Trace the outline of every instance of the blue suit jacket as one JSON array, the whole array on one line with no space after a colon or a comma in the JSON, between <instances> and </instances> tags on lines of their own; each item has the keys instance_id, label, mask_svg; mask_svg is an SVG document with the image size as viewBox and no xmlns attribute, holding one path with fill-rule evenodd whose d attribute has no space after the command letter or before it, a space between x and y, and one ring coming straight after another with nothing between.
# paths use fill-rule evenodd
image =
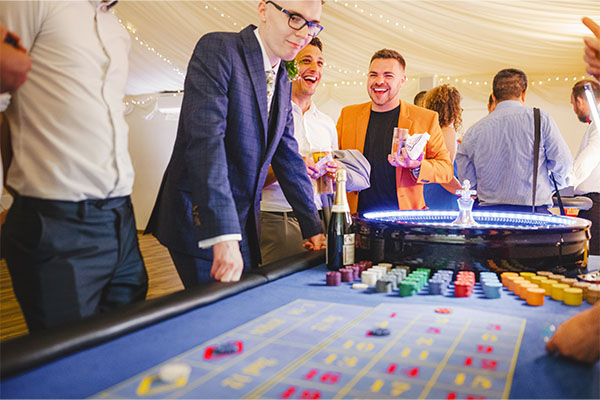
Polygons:
<instances>
[{"instance_id":1,"label":"blue suit jacket","mask_svg":"<svg viewBox=\"0 0 600 400\"><path fill-rule=\"evenodd\" d=\"M154 234L162 244L173 250L206 259L212 259L212 249L198 249L198 241L226 234L242 233L241 249L245 268L258 265L260 261L258 218L263 185L270 163L285 195L298 217L304 238L322 232L321 223L314 205L312 188L293 133L293 117L291 109L291 86L282 62L278 71L275 96L271 108L270 119L267 108L266 78L262 53L253 31L255 27L251 25L238 33L213 32L202 37L197 44L188 67L177 135L171 159L162 180L161 187L146 232Z\"/></svg>"}]
</instances>

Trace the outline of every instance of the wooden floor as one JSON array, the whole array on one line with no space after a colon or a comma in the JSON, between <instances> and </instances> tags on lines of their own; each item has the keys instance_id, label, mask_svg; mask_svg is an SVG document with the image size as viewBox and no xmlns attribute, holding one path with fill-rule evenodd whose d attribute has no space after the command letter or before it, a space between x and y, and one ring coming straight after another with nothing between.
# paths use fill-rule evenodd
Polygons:
<instances>
[{"instance_id":1,"label":"wooden floor","mask_svg":"<svg viewBox=\"0 0 600 400\"><path fill-rule=\"evenodd\" d=\"M183 286L179 278L166 248L159 244L152 235L138 235L141 251L149 277L149 287L147 299L158 297L177 291L183 290ZM15 299L9 274L6 266L5 259L0 260L0 340L11 338L24 335L28 333L27 328L18 303Z\"/></svg>"}]
</instances>

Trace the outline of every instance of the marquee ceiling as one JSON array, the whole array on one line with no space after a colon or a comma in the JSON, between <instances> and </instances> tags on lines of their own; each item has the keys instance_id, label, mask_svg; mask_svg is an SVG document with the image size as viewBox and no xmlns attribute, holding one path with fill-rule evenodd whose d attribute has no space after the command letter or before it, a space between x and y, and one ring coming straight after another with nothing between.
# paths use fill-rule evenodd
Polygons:
<instances>
[{"instance_id":1,"label":"marquee ceiling","mask_svg":"<svg viewBox=\"0 0 600 400\"><path fill-rule=\"evenodd\" d=\"M324 53L327 63L324 78L325 85L352 84L364 81L370 57L376 50L386 47L398 50L407 59L407 74L412 78L437 76L453 79L487 81L501 68L512 67L523 69L531 79L541 83L577 79L586 73L582 57L582 36L590 34L580 21L584 15L600 21L600 0L559 1L413 0L380 1L376 0L353 1L326 0L321 20L325 29L320 36L324 44ZM115 12L132 35L131 68L127 94L136 94L182 90L187 64L198 38L211 31L238 31L250 23L257 23L257 0L203 1L140 1L124 0L115 8Z\"/></svg>"}]
</instances>

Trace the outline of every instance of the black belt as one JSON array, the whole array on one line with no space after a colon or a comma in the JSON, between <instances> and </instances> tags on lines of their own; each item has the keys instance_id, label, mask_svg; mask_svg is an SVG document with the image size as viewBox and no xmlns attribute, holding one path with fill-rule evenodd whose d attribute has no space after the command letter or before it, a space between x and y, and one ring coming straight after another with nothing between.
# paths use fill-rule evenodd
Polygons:
<instances>
[{"instance_id":1,"label":"black belt","mask_svg":"<svg viewBox=\"0 0 600 400\"><path fill-rule=\"evenodd\" d=\"M87 209L91 207L101 210L111 210L121 207L130 201L130 196L119 197L104 199L91 199L79 201L73 201L51 200L18 195L14 197L13 207L21 207L30 208L58 216L68 216L76 214L82 217L87 214Z\"/></svg>"}]
</instances>

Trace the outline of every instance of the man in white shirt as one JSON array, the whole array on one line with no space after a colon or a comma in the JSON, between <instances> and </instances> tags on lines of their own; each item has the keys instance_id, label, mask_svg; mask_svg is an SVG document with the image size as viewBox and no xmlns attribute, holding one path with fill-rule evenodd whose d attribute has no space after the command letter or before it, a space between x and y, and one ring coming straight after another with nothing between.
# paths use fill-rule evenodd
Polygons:
<instances>
[{"instance_id":1,"label":"man in white shirt","mask_svg":"<svg viewBox=\"0 0 600 400\"><path fill-rule=\"evenodd\" d=\"M320 171L314 168L312 160L312 152L337 150L337 134L334 122L330 117L318 110L315 104L311 100L321 80L323 67L325 62L322 53L322 42L315 36L308 45L298 53L295 59L298 64L299 70L292 87L292 108L294 120L294 137L298 143L299 151L307 164L308 176L313 179L317 179L327 172L334 173L338 164L334 161L328 161L326 168ZM260 246L263 265L276 261L282 258L303 252L305 245L299 223L278 182L272 169L269 170L262 194L260 218L261 223ZM320 194L315 194L314 199L318 209L322 208Z\"/></svg>"},{"instance_id":2,"label":"man in white shirt","mask_svg":"<svg viewBox=\"0 0 600 400\"><path fill-rule=\"evenodd\" d=\"M592 87L596 101L600 103L600 84L593 80L587 79L578 82L572 87L571 102L575 113L580 121L587 124L587 128L574 161L573 170L568 179L568 185L575 187L575 194L586 196L592 200L593 206L588 210L580 210L579 217L592 221L590 247L590 254L600 255L600 133L595 122L591 122L591 108L585 95L584 84L589 83Z\"/></svg>"},{"instance_id":3,"label":"man in white shirt","mask_svg":"<svg viewBox=\"0 0 600 400\"><path fill-rule=\"evenodd\" d=\"M90 0L74 2L0 2L0 22L21 38L21 44L29 53L33 66L25 83L14 95L5 115L10 126L13 156L6 178L6 185L16 197L2 229L2 250L6 259L15 291L31 332L75 320L145 298L147 287L147 276L138 246L136 227L130 198L134 173L128 150L128 127L125 120L123 99L128 70L129 35L111 10L116 0Z\"/></svg>"}]
</instances>

